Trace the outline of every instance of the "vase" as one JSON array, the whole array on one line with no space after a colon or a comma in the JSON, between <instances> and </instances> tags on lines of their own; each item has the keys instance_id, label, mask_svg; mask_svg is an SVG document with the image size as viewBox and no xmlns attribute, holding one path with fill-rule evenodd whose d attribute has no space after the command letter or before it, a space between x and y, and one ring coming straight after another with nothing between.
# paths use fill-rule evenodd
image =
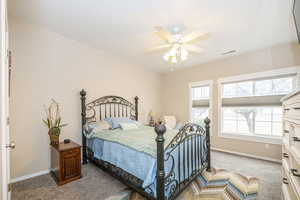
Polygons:
<instances>
[{"instance_id":1,"label":"vase","mask_svg":"<svg viewBox=\"0 0 300 200\"><path fill-rule=\"evenodd\" d=\"M58 145L59 143L60 128L56 127L54 127L48 130L50 131L48 132L50 139L50 145Z\"/></svg>"}]
</instances>

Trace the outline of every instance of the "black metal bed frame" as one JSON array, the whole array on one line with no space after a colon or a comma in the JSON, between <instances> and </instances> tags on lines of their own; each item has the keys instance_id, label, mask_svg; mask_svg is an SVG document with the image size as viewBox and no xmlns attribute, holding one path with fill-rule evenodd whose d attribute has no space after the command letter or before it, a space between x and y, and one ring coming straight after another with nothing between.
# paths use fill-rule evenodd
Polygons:
<instances>
[{"instance_id":1,"label":"black metal bed frame","mask_svg":"<svg viewBox=\"0 0 300 200\"><path fill-rule=\"evenodd\" d=\"M164 145L164 134L166 131L166 127L162 124L157 124L154 129L157 135L156 139L157 147L157 161L156 184L156 191L153 191L152 185L145 188L142 187L143 181L135 176L116 166L102 160L95 158L92 150L87 147L87 140L84 134L84 125L89 122L98 120L96 118L97 112L95 108L98 107L99 117L100 120L107 117L128 117L135 120L138 120L138 97L134 98L135 102L134 104L118 96L104 96L86 104L86 90L80 90L81 101L82 133L82 140L83 164L87 164L89 161L105 171L145 197L154 200L173 200L198 176L205 170L210 171L211 167L210 148L210 121L207 117L205 120L205 129L198 125L193 123L189 123L182 127L167 146ZM165 174L165 162L171 162L171 169Z\"/></svg>"}]
</instances>

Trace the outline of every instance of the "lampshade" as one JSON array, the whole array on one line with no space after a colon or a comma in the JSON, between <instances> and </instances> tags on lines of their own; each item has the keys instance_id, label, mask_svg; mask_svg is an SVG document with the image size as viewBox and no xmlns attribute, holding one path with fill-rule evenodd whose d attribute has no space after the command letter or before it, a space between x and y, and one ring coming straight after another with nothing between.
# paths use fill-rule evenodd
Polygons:
<instances>
[{"instance_id":1,"label":"lampshade","mask_svg":"<svg viewBox=\"0 0 300 200\"><path fill-rule=\"evenodd\" d=\"M154 117L154 112L151 110L150 109L149 115L150 117Z\"/></svg>"}]
</instances>

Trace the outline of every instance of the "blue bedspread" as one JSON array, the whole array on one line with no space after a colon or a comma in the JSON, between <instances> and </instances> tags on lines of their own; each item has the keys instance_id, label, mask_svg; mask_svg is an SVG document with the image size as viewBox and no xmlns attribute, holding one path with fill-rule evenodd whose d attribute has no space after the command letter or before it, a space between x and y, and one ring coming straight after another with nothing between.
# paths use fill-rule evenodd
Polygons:
<instances>
[{"instance_id":1,"label":"blue bedspread","mask_svg":"<svg viewBox=\"0 0 300 200\"><path fill-rule=\"evenodd\" d=\"M152 154L132 148L119 142L115 142L104 139L97 137L92 137L88 138L88 146L94 153L94 157L110 163L116 166L137 177L143 181L142 187L145 188L150 187L156 197L156 157ZM165 172L167 175L171 168L172 164L171 159L165 162ZM192 172L192 168L190 165L189 169L180 169L181 175L180 179L183 180L183 170L189 171L189 176ZM178 155L178 151L174 151L173 153L175 164L177 161ZM203 155L205 150L205 146L201 146L201 156ZM153 143L156 153L156 143L153 137ZM183 157L182 146L180 153L182 159ZM174 170L178 172L177 164L176 164ZM205 137L202 137L202 144L204 144ZM177 173L175 175L178 180L179 178ZM154 129L152 134L155 136ZM124 133L125 134L131 134L129 133Z\"/></svg>"},{"instance_id":2,"label":"blue bedspread","mask_svg":"<svg viewBox=\"0 0 300 200\"><path fill-rule=\"evenodd\" d=\"M119 167L135 176L144 181L143 186L144 188L150 185L154 182L156 174L156 159L148 154L141 152L135 150L123 145L116 143L108 141L103 140L98 138L88 139L88 147L93 150L95 158L103 160L108 162L114 165Z\"/></svg>"}]
</instances>

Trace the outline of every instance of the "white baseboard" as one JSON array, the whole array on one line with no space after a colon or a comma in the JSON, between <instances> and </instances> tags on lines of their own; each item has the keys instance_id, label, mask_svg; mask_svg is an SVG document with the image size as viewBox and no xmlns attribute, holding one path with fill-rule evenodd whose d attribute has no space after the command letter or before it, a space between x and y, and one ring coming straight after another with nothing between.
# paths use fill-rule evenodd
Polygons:
<instances>
[{"instance_id":1,"label":"white baseboard","mask_svg":"<svg viewBox=\"0 0 300 200\"><path fill-rule=\"evenodd\" d=\"M23 176L11 179L10 182L10 183L14 183L28 179L43 175L50 173L50 172L49 168L48 170L46 170L35 173Z\"/></svg>"},{"instance_id":2,"label":"white baseboard","mask_svg":"<svg viewBox=\"0 0 300 200\"><path fill-rule=\"evenodd\" d=\"M270 158L261 156L258 156L250 154L238 152L226 150L225 149L213 148L212 146L211 150L216 151L232 154L233 154L246 157L262 160L264 160L277 163L282 163L282 161L280 160Z\"/></svg>"},{"instance_id":3,"label":"white baseboard","mask_svg":"<svg viewBox=\"0 0 300 200\"><path fill-rule=\"evenodd\" d=\"M268 158L267 157L257 156L245 153L238 152L226 150L212 147L211 150L216 151L223 152L231 154L239 155L241 156L253 158L257 159L264 160L272 162L281 163L282 161L280 160ZM44 175L50 173L50 169L46 170L31 174L15 178L11 179L10 183L14 183L25 180L39 176Z\"/></svg>"}]
</instances>

